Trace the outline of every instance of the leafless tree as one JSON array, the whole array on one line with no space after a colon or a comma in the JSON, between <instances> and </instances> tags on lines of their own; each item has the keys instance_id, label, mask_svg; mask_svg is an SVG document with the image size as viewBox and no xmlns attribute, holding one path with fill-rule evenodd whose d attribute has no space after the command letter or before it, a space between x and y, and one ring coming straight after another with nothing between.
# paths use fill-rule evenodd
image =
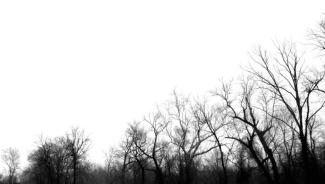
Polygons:
<instances>
[{"instance_id":1,"label":"leafless tree","mask_svg":"<svg viewBox=\"0 0 325 184\"><path fill-rule=\"evenodd\" d=\"M318 48L322 50L323 52L325 49L325 20L324 20L320 21L320 22L318 26L318 29L312 30L310 36L310 37L313 41L312 43Z\"/></svg>"},{"instance_id":2,"label":"leafless tree","mask_svg":"<svg viewBox=\"0 0 325 184\"><path fill-rule=\"evenodd\" d=\"M105 172L105 183L109 184L113 184L117 179L118 181L117 170L117 166L116 161L117 163L116 155L117 157L116 152L117 152L116 148L112 147L109 150L109 152L105 153L105 164L104 168Z\"/></svg>"},{"instance_id":3,"label":"leafless tree","mask_svg":"<svg viewBox=\"0 0 325 184\"><path fill-rule=\"evenodd\" d=\"M128 166L134 162L134 161L132 158L132 146L133 142L132 137L128 135L129 134L127 132L126 137L121 143L118 150L116 152L116 158L119 158L121 163L121 167L120 172L121 170L120 179L121 183L124 184L126 183L126 177ZM128 132L128 130L126 131Z\"/></svg>"},{"instance_id":4,"label":"leafless tree","mask_svg":"<svg viewBox=\"0 0 325 184\"><path fill-rule=\"evenodd\" d=\"M259 99L256 95L256 89L254 89L254 83L249 80L243 80L241 83L241 92L235 97L231 97L233 96L231 87L231 83L227 84L223 84L221 89L214 93L221 98L224 102L225 113L232 118L235 131L235 136L229 136L228 138L236 140L248 149L251 153L259 168L267 179L269 183L279 183L279 171L275 156L275 150L274 139L276 135L274 130L275 128L274 118L268 115L274 113L274 99L272 95L269 99L264 92ZM267 163L269 160L272 168L272 172L269 171ZM261 114L261 110L268 113L266 114ZM240 134L240 129L243 130ZM244 135L243 132L247 132ZM253 103L258 102L260 103Z\"/></svg>"},{"instance_id":5,"label":"leafless tree","mask_svg":"<svg viewBox=\"0 0 325 184\"><path fill-rule=\"evenodd\" d=\"M20 158L18 150L14 148L8 147L10 148L4 149L2 155L2 159L4 163L7 167L8 171L8 182L11 184L13 184L15 181L16 174L19 167L19 160Z\"/></svg>"},{"instance_id":6,"label":"leafless tree","mask_svg":"<svg viewBox=\"0 0 325 184\"><path fill-rule=\"evenodd\" d=\"M301 153L305 177L305 183L309 183L313 181L313 172L311 172L313 163L310 162L312 159L311 145L309 140L312 133L316 127L312 126L313 122L325 105L325 100L324 96L325 92L323 87L325 74L324 70L319 70L308 68L308 65L304 65L303 57L298 55L294 44L292 43L276 44L276 53L272 55L260 48L256 52L252 59L254 62L248 70L255 78L258 82L258 86L266 91L275 95L276 100L280 102L285 108L287 113L292 117L294 124L292 125L277 115L271 116L292 129L298 136L301 146Z\"/></svg>"},{"instance_id":7,"label":"leafless tree","mask_svg":"<svg viewBox=\"0 0 325 184\"><path fill-rule=\"evenodd\" d=\"M213 145L204 144L214 135L207 131L207 124L202 122L195 118L196 111L193 104L191 103L189 98L181 97L174 92L174 100L170 104L170 106L168 110L171 123L170 129L173 129L168 131L168 135L172 144L176 147L176 151L179 157L179 167L180 183L192 184L194 176L193 170L194 168L194 162L196 158L209 152L217 147L213 142L209 142Z\"/></svg>"},{"instance_id":8,"label":"leafless tree","mask_svg":"<svg viewBox=\"0 0 325 184\"><path fill-rule=\"evenodd\" d=\"M223 173L223 183L228 184L227 165L229 150L226 149L228 148L223 142L223 136L224 138L223 132L225 131L224 127L227 123L226 120L222 114L217 112L219 111L217 107L213 106L209 106L205 100L201 101L199 101L195 104L194 109L194 115L197 121L206 125L211 134L212 134L218 148L218 152L220 155L221 164Z\"/></svg>"},{"instance_id":9,"label":"leafless tree","mask_svg":"<svg viewBox=\"0 0 325 184\"><path fill-rule=\"evenodd\" d=\"M75 184L77 183L77 179L79 172L80 167L81 165L81 161L84 159L89 148L90 140L85 134L83 130L81 130L78 128L72 128L70 134L69 132L66 136L66 149L68 153L72 160L72 172L73 174L72 183Z\"/></svg>"},{"instance_id":10,"label":"leafless tree","mask_svg":"<svg viewBox=\"0 0 325 184\"><path fill-rule=\"evenodd\" d=\"M157 183L162 184L164 183L164 174L163 167L164 155L168 145L163 139L163 134L168 124L168 122L163 114L159 110L156 112L148 115L142 122L148 126L148 130L142 129L144 128L139 127L139 124L134 124L130 129L133 138L133 142L136 147L137 153L138 155L145 156L147 160L153 163L154 168L146 168L146 170L153 171L155 174Z\"/></svg>"},{"instance_id":11,"label":"leafless tree","mask_svg":"<svg viewBox=\"0 0 325 184\"><path fill-rule=\"evenodd\" d=\"M282 143L279 147L277 151L279 156L279 161L282 166L283 173L285 177L285 179L291 183L294 183L295 180L294 175L299 167L297 163L298 159L298 156L299 146L296 132L287 126L280 122L278 125L281 134L279 138ZM287 114L285 110L280 114L277 114L284 120L290 124L292 127L294 123L291 117Z\"/></svg>"},{"instance_id":12,"label":"leafless tree","mask_svg":"<svg viewBox=\"0 0 325 184\"><path fill-rule=\"evenodd\" d=\"M135 122L132 124L130 124L128 129L127 130L127 135L131 141L130 148L130 157L137 166L140 167L141 173L141 184L145 183L145 173L148 169L146 164L149 157L147 155L148 153L144 151L146 150L147 152L148 142L147 135L147 131L144 130L144 128L140 127L139 123Z\"/></svg>"}]
</instances>

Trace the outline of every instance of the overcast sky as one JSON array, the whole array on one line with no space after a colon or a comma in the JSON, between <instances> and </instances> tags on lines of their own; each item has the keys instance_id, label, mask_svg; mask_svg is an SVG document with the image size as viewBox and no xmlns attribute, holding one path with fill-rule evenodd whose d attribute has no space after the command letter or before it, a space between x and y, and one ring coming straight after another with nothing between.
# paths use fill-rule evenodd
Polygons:
<instances>
[{"instance_id":1,"label":"overcast sky","mask_svg":"<svg viewBox=\"0 0 325 184\"><path fill-rule=\"evenodd\" d=\"M120 141L128 123L133 121L152 111L155 105L163 102L169 98L173 88L185 93L198 94L205 94L216 86L219 78L235 76L241 71L239 67L249 60L247 53L259 44L266 45L275 40L289 39L301 42L305 41L309 30L317 25L325 11L325 1L274 1L249 0L227 1L184 1L170 0L126 1L122 0L88 1L59 1L20 1L0 1L0 150L10 146L18 148L22 155L21 161L26 164L26 155L34 149L39 135L54 136L62 135L74 125L86 130L92 141L90 160L100 162L104 160L103 152Z\"/></svg>"}]
</instances>

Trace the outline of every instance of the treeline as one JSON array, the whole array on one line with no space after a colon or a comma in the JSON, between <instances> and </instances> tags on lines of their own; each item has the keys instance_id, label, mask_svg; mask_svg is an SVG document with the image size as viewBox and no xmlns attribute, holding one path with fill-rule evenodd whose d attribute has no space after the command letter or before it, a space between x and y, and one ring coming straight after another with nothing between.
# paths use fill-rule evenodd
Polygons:
<instances>
[{"instance_id":1,"label":"treeline","mask_svg":"<svg viewBox=\"0 0 325 184\"><path fill-rule=\"evenodd\" d=\"M85 135L84 131L74 127L71 131L64 136L53 138L55 139L44 138L40 138L39 145L36 150L31 153L28 157L28 160L30 164L23 172L20 178L20 183L51 184L75 184L86 181L84 177L89 170L89 163L86 162L86 154L88 150L89 146L89 138Z\"/></svg>"},{"instance_id":2,"label":"treeline","mask_svg":"<svg viewBox=\"0 0 325 184\"><path fill-rule=\"evenodd\" d=\"M28 156L29 166L17 177L16 167L12 169L8 177L3 181L9 183L44 184L149 184L153 183L162 184L220 184L247 184L252 183L289 184L325 183L325 137L324 124L322 117L325 104L325 67L307 61L297 50L293 43L275 44L275 51L267 51L260 48L251 55L252 61L244 70L245 74L240 80L229 82L221 82L218 88L207 97L197 98L182 95L174 92L171 100L157 108L141 120L130 123L119 146L110 150L106 157L105 166L99 166L88 162L86 157L89 146L89 139L82 130L75 128L65 135L57 138L41 138L38 147ZM311 37L322 53L325 49L325 23L320 23L320 31L313 32Z\"/></svg>"}]
</instances>

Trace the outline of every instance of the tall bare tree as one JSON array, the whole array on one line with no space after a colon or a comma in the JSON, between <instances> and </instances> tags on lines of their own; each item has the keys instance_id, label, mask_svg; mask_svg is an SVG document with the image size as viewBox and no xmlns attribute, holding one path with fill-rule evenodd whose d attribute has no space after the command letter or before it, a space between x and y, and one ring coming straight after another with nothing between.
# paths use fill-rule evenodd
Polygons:
<instances>
[{"instance_id":1,"label":"tall bare tree","mask_svg":"<svg viewBox=\"0 0 325 184\"><path fill-rule=\"evenodd\" d=\"M225 113L233 119L233 126L235 129L235 136L229 136L229 138L236 140L248 149L251 153L258 166L263 173L269 183L279 183L279 169L276 161L274 139L276 135L276 130L275 132L276 125L274 119L270 114L274 114L275 102L273 96L268 97L264 92L261 96L256 96L256 89L254 88L255 84L252 80L242 80L239 95L234 96L232 93L231 84L223 84L221 90L217 91L216 95L220 97L224 102ZM267 163L269 160L271 164L272 172L269 171ZM243 130L240 134L239 129ZM244 135L243 132L247 132Z\"/></svg>"},{"instance_id":2,"label":"tall bare tree","mask_svg":"<svg viewBox=\"0 0 325 184\"><path fill-rule=\"evenodd\" d=\"M148 127L148 131L138 126L140 124L136 124L130 127L131 132L133 138L133 142L137 149L149 160L153 163L154 168L147 168L147 170L155 172L156 178L156 182L160 184L164 184L164 174L163 167L165 155L164 155L167 148L167 142L163 140L163 134L168 124L168 121L162 113L158 110L157 112L150 114L146 117L144 119L142 123L145 123Z\"/></svg>"},{"instance_id":3,"label":"tall bare tree","mask_svg":"<svg viewBox=\"0 0 325 184\"><path fill-rule=\"evenodd\" d=\"M127 135L131 141L130 146L130 159L137 164L138 167L140 167L141 173L141 183L144 184L145 182L145 174L147 169L148 171L147 164L147 160L150 158L146 155L151 153L146 152L148 145L147 132L141 127L140 126L138 122L134 122L133 124L130 124L128 129L127 130Z\"/></svg>"},{"instance_id":4,"label":"tall bare tree","mask_svg":"<svg viewBox=\"0 0 325 184\"><path fill-rule=\"evenodd\" d=\"M218 151L220 155L221 164L223 173L223 183L226 184L228 183L227 164L228 157L226 152L224 151L228 148L227 147L223 142L223 137L225 137L221 134L225 131L224 127L227 123L225 118L223 117L225 116L220 113L218 113L218 108L213 106L209 106L205 100L199 102L198 101L194 107L194 115L197 121L207 125L208 130L211 132L218 148ZM228 152L229 154L229 149Z\"/></svg>"},{"instance_id":5,"label":"tall bare tree","mask_svg":"<svg viewBox=\"0 0 325 184\"><path fill-rule=\"evenodd\" d=\"M305 177L305 183L309 183L314 181L315 177L313 176L315 172L311 172L312 168L315 163L311 163L313 155L311 151L310 136L316 127L312 126L313 122L325 105L324 86L323 87L325 74L324 70L318 70L309 68L307 64L304 64L303 57L298 55L294 44L292 43L276 44L276 53L272 54L260 48L257 51L252 57L253 63L247 71L252 74L258 82L257 85L265 91L275 95L275 99L282 104L287 112L293 120L294 124L291 124L284 120L281 116L273 115L271 116L290 128L298 135L301 146L301 154Z\"/></svg>"},{"instance_id":6,"label":"tall bare tree","mask_svg":"<svg viewBox=\"0 0 325 184\"><path fill-rule=\"evenodd\" d=\"M72 160L72 172L73 174L72 183L75 184L77 183L80 167L82 163L81 162L85 157L89 148L90 143L90 139L86 136L84 131L79 129L80 128L72 128L70 134L69 132L66 136L66 149L68 153Z\"/></svg>"},{"instance_id":7,"label":"tall bare tree","mask_svg":"<svg viewBox=\"0 0 325 184\"><path fill-rule=\"evenodd\" d=\"M19 167L19 160L20 158L18 150L16 148L12 148L10 147L6 149L4 149L2 155L2 159L4 163L7 167L8 171L8 182L11 184L12 184L15 182L15 178L17 173L17 171Z\"/></svg>"},{"instance_id":8,"label":"tall bare tree","mask_svg":"<svg viewBox=\"0 0 325 184\"><path fill-rule=\"evenodd\" d=\"M116 152L116 158L119 158L121 161L120 177L119 177L122 184L124 184L127 182L126 173L127 175L128 166L134 162L133 158L132 157L132 149L133 139L132 137L127 134L129 134L128 131L130 130L127 130L126 138L122 141L119 147L120 147Z\"/></svg>"},{"instance_id":9,"label":"tall bare tree","mask_svg":"<svg viewBox=\"0 0 325 184\"><path fill-rule=\"evenodd\" d=\"M176 148L179 158L179 167L180 183L189 184L193 183L194 175L195 175L194 168L195 168L194 163L195 159L209 152L217 147L212 141L212 145L206 144L209 139L213 136L207 129L207 124L200 121L195 117L195 111L194 106L191 102L189 98L181 97L174 91L174 100L170 104L170 106L168 110L171 123L171 130L167 131L171 142Z\"/></svg>"}]
</instances>

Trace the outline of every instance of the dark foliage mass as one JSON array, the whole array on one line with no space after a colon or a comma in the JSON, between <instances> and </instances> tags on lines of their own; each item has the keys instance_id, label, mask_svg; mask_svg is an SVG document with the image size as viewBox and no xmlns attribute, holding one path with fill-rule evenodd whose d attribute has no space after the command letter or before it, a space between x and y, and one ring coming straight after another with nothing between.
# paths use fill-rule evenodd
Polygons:
<instances>
[{"instance_id":1,"label":"dark foliage mass","mask_svg":"<svg viewBox=\"0 0 325 184\"><path fill-rule=\"evenodd\" d=\"M193 98L189 96L184 96L174 92L170 101L159 107L141 120L130 123L119 146L110 150L103 166L89 163L86 158L90 143L89 139L82 130L75 128L63 136L54 138L41 138L37 148L28 156L29 166L18 175L16 171L18 167L17 161L19 157L16 150L10 148L3 153L3 160L8 167L9 175L1 179L6 183L47 184L148 184L156 183L161 184L253 184L257 183L280 184L320 184L325 182L325 135L323 117L325 102L325 68L309 61L299 54L294 43L275 44L275 51L268 51L258 48L251 56L252 61L245 69L245 73L241 80L229 82L221 82L218 88L209 97L201 98ZM319 30L310 34L320 51L324 53L325 33L325 24L321 22Z\"/></svg>"}]
</instances>

